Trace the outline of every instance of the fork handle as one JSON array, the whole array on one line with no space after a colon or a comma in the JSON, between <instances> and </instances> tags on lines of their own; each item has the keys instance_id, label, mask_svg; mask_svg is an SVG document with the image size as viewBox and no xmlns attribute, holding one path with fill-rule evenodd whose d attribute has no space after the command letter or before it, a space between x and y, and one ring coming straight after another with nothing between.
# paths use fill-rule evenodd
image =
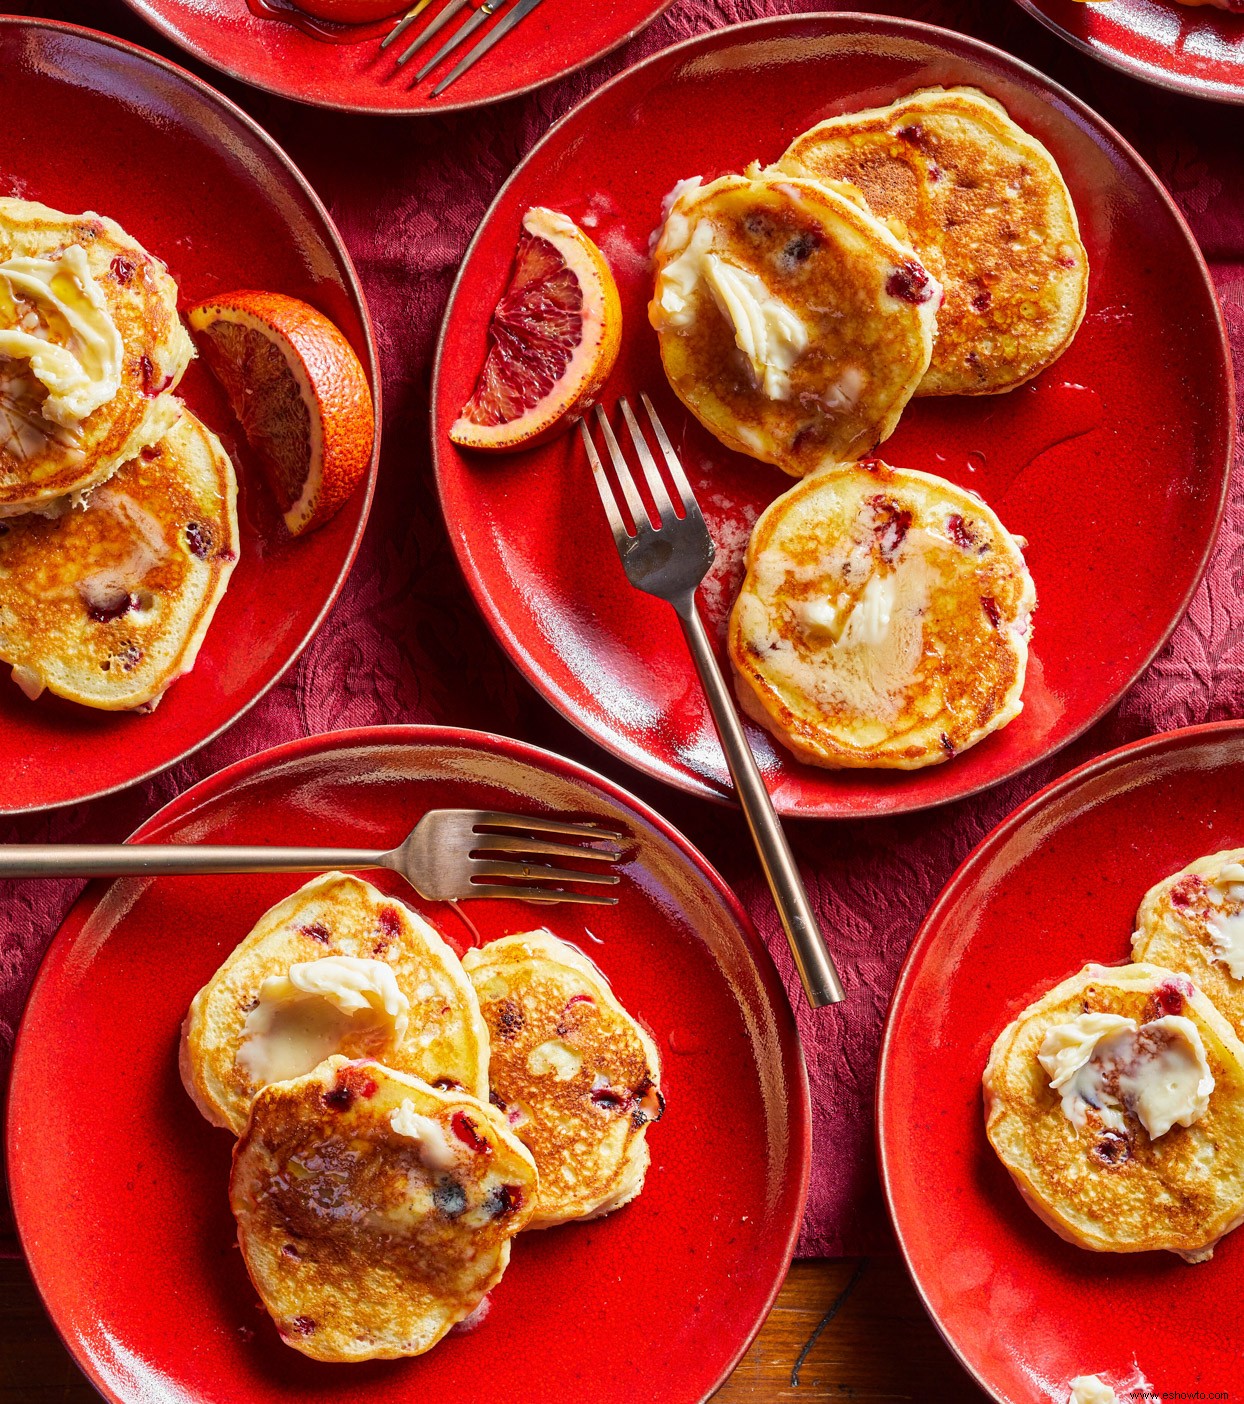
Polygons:
<instances>
[{"instance_id":1,"label":"fork handle","mask_svg":"<svg viewBox=\"0 0 1244 1404\"><path fill-rule=\"evenodd\" d=\"M368 869L386 866L386 851L262 846L161 845L130 844L122 845L0 845L0 878L25 878L234 874L268 872L313 872Z\"/></svg>"},{"instance_id":2,"label":"fork handle","mask_svg":"<svg viewBox=\"0 0 1244 1404\"><path fill-rule=\"evenodd\" d=\"M739 801L743 809L808 1001L814 1009L841 1001L845 996L833 960L825 945L804 884L737 713L693 596L674 604L704 688Z\"/></svg>"}]
</instances>

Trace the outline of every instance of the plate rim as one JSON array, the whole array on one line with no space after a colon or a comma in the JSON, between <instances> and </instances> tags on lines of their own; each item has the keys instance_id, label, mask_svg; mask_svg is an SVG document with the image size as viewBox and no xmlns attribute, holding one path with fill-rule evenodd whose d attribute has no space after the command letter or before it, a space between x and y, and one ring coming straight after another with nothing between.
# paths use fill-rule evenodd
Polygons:
<instances>
[{"instance_id":1,"label":"plate rim","mask_svg":"<svg viewBox=\"0 0 1244 1404\"><path fill-rule=\"evenodd\" d=\"M387 118L421 118L482 107L527 95L547 85L570 76L612 53L658 20L675 0L659 0L649 15L622 35L587 57L547 77L490 97L451 101L425 99L420 106L406 108L366 106L303 96L286 87L252 78L210 57L199 45L190 43L180 35L172 22L152 10L152 0L123 0L130 10L163 37L213 70L247 86L300 104L325 110Z\"/></svg>"},{"instance_id":2,"label":"plate rim","mask_svg":"<svg viewBox=\"0 0 1244 1404\"><path fill-rule=\"evenodd\" d=\"M1178 750L1214 735L1233 735L1244 740L1244 718L1202 723L1143 736L1092 758L1046 785L1010 812L972 848L943 885L913 938L896 981L887 1011L880 1048L874 1104L874 1147L887 1213L908 1275L926 1313L961 1366L986 1395L1002 1404L1014 1404L1009 1396L999 1393L978 1371L933 1308L924 1285L913 1264L911 1251L896 1209L883 1111L891 1059L896 1045L895 1012L915 976L917 966L936 939L935 926L941 922L945 911L962 895L961 890L1025 824L1043 809L1119 766L1143 756Z\"/></svg>"},{"instance_id":3,"label":"plate rim","mask_svg":"<svg viewBox=\"0 0 1244 1404\"><path fill-rule=\"evenodd\" d=\"M245 756L180 792L141 823L124 842L141 843L153 838L171 821L190 818L200 803L227 794L235 785L288 762L341 750L390 744L414 749L435 744L468 746L555 773L593 788L648 823L704 877L736 924L779 1024L788 1022L787 1034L779 1040L787 1053L794 1084L788 1102L788 1143L795 1149L796 1200L781 1255L782 1266L734 1355L701 1400L708 1400L740 1363L768 1318L789 1273L806 1212L811 1175L813 1120L807 1065L795 1012L776 964L745 907L725 878L692 841L654 808L616 782L579 762L518 738L445 724L396 723L306 735ZM3 1119L3 1156L8 1169L10 1200L18 1244L45 1313L73 1361L109 1404L140 1404L139 1400L116 1393L51 1309L38 1265L29 1250L13 1169L18 1162L14 1147L20 1132L13 1088L30 1013L46 977L52 952L73 915L83 906L97 906L108 879L90 880L75 899L45 947L22 1008L13 1045Z\"/></svg>"},{"instance_id":4,"label":"plate rim","mask_svg":"<svg viewBox=\"0 0 1244 1404\"><path fill-rule=\"evenodd\" d=\"M1244 83L1237 85L1218 84L1189 75L1166 73L1103 44L1095 44L1067 30L1052 16L1046 14L1034 0L1015 0L1019 7L1061 39L1095 60L1144 83L1205 101L1231 105L1244 105Z\"/></svg>"},{"instance_id":5,"label":"plate rim","mask_svg":"<svg viewBox=\"0 0 1244 1404\"><path fill-rule=\"evenodd\" d=\"M1074 93L1022 59L973 36L917 20L853 10L774 14L700 33L656 51L607 79L553 123L519 161L489 204L463 254L443 314L435 345L429 407L432 464L438 502L454 555L475 606L511 662L540 697L597 746L646 775L676 789L728 807L738 807L732 785L721 792L700 777L654 757L583 716L542 666L523 649L493 602L465 537L451 520L446 506L446 429L438 417L441 375L450 322L464 278L487 226L514 183L565 125L636 71L723 34L740 35L762 27L777 31L828 21L833 27L857 23L911 33L936 46L947 38L1018 71L1116 144L1169 211L1188 246L1214 312L1219 359L1225 372L1227 393L1222 415L1224 449L1214 521L1189 584L1153 646L1116 694L1062 741L994 778L948 796L907 802L872 813L853 813L820 805L812 809L775 798L775 807L784 818L852 822L924 812L993 790L1063 751L1097 724L1135 686L1184 619L1208 567L1219 536L1229 494L1234 453L1237 391L1233 359L1222 308L1205 256L1172 195L1140 152L1110 123Z\"/></svg>"},{"instance_id":6,"label":"plate rim","mask_svg":"<svg viewBox=\"0 0 1244 1404\"><path fill-rule=\"evenodd\" d=\"M173 769L230 729L283 679L318 634L351 573L367 527L377 485L383 428L383 388L373 322L362 283L349 251L331 215L310 182L276 140L247 112L204 80L168 59L132 42L89 27L41 17L0 14L0 37L8 30L36 29L59 33L112 48L156 66L193 89L198 96L222 107L226 115L243 126L251 138L271 153L310 203L311 210L321 221L330 251L334 253L345 278L345 286L360 319L366 349L366 367L373 400L375 433L358 524L324 604L283 665L220 726L173 757L126 780L55 802L9 806L0 803L0 817L52 812L117 794Z\"/></svg>"}]
</instances>

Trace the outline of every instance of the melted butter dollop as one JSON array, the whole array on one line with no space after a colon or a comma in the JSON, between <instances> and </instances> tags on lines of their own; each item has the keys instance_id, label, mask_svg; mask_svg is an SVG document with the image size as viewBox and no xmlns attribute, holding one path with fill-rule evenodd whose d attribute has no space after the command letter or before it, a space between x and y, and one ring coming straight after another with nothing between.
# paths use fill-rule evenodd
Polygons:
<instances>
[{"instance_id":1,"label":"melted butter dollop","mask_svg":"<svg viewBox=\"0 0 1244 1404\"><path fill-rule=\"evenodd\" d=\"M437 1120L417 1113L411 1099L404 1099L398 1108L393 1111L390 1117L390 1125L395 1133L416 1143L422 1160L431 1170L449 1170L461 1158L460 1153L449 1143L444 1129Z\"/></svg>"},{"instance_id":2,"label":"melted butter dollop","mask_svg":"<svg viewBox=\"0 0 1244 1404\"><path fill-rule=\"evenodd\" d=\"M809 331L798 315L771 290L758 275L733 264L714 253L707 253L702 260L703 275L719 309L732 326L736 344L747 360L757 387L771 400L787 400L791 396L790 370L808 347Z\"/></svg>"},{"instance_id":3,"label":"melted butter dollop","mask_svg":"<svg viewBox=\"0 0 1244 1404\"><path fill-rule=\"evenodd\" d=\"M116 395L120 387L123 358L123 341L81 246L72 244L56 258L14 257L0 264L0 359L27 362L32 376L48 391L38 411L44 419L63 428L73 428Z\"/></svg>"},{"instance_id":4,"label":"melted butter dollop","mask_svg":"<svg viewBox=\"0 0 1244 1404\"><path fill-rule=\"evenodd\" d=\"M237 1061L259 1085L303 1075L340 1049L344 1040L352 1033L376 1029L395 1044L405 1036L409 1020L409 1001L398 985L392 968L383 961L345 956L332 956L291 965L287 974L268 977L261 986L257 1004L246 1017Z\"/></svg>"},{"instance_id":5,"label":"melted butter dollop","mask_svg":"<svg viewBox=\"0 0 1244 1404\"><path fill-rule=\"evenodd\" d=\"M1104 1382L1096 1375L1082 1375L1069 1381L1071 1392L1067 1404L1117 1404L1118 1397L1113 1388Z\"/></svg>"},{"instance_id":6,"label":"melted butter dollop","mask_svg":"<svg viewBox=\"0 0 1244 1404\"><path fill-rule=\"evenodd\" d=\"M700 281L705 255L712 249L713 227L707 220L701 220L691 227L686 216L673 211L667 221L664 242L667 248L681 250L659 272L655 291L656 315L654 319L658 330L688 327L694 320L694 310L691 304L692 296Z\"/></svg>"},{"instance_id":7,"label":"melted butter dollop","mask_svg":"<svg viewBox=\"0 0 1244 1404\"><path fill-rule=\"evenodd\" d=\"M1050 1081L1050 1088L1060 1094L1062 1112L1078 1129L1086 1124L1088 1108L1095 1109L1104 1128L1119 1131L1125 1127L1125 1110L1134 1114L1154 1141L1167 1133L1173 1125L1191 1126L1206 1114L1214 1083L1201 1037L1194 1023L1183 1015L1167 1015L1139 1026L1132 1018L1106 1013L1084 1013L1069 1022L1049 1028L1037 1056Z\"/></svg>"},{"instance_id":8,"label":"melted butter dollop","mask_svg":"<svg viewBox=\"0 0 1244 1404\"><path fill-rule=\"evenodd\" d=\"M687 328L697 317L692 295L703 282L733 332L735 343L746 359L756 387L770 399L785 400L791 396L790 371L809 344L807 324L756 273L734 264L714 251L714 227L709 219L695 219L692 211L697 182L681 182L672 193L659 244L670 257L657 276L652 319L657 330Z\"/></svg>"},{"instance_id":9,"label":"melted butter dollop","mask_svg":"<svg viewBox=\"0 0 1244 1404\"><path fill-rule=\"evenodd\" d=\"M1228 863L1223 866L1218 876L1211 885L1211 901L1220 908L1226 900L1238 906L1235 912L1216 911L1208 916L1206 922L1213 950L1213 960L1224 965L1233 980L1244 980L1244 906L1238 905L1244 902L1244 866L1238 863Z\"/></svg>"}]
</instances>

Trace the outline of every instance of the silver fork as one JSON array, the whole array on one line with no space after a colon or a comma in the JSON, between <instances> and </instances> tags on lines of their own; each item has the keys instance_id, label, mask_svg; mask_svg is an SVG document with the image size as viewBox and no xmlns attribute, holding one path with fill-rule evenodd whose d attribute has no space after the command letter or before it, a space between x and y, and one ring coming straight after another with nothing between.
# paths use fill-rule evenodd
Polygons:
<instances>
[{"instance_id":1,"label":"silver fork","mask_svg":"<svg viewBox=\"0 0 1244 1404\"><path fill-rule=\"evenodd\" d=\"M706 693L736 791L754 840L809 1003L817 1009L845 997L833 960L825 946L804 885L734 706L695 601L695 593L714 559L715 548L693 490L646 393L640 396L680 500L682 515L678 513L629 403L624 397L618 403L660 522L655 527L602 406L596 405L596 418L633 526L629 528L584 420L579 423L597 487L626 573L632 585L671 604L677 614Z\"/></svg>"},{"instance_id":2,"label":"silver fork","mask_svg":"<svg viewBox=\"0 0 1244 1404\"><path fill-rule=\"evenodd\" d=\"M480 27L509 4L509 10L432 89L430 97L438 97L543 2L539 0L483 0L483 2L416 72L413 83L418 83L455 49L465 43ZM453 19L470 6L470 0L448 0L447 4L432 18L396 60L396 67L401 68ZM388 49L423 13L433 0L418 0L381 41L381 50Z\"/></svg>"},{"instance_id":3,"label":"silver fork","mask_svg":"<svg viewBox=\"0 0 1244 1404\"><path fill-rule=\"evenodd\" d=\"M71 845L0 845L0 878L188 875L386 869L400 875L426 900L514 898L532 902L615 905L617 897L575 891L559 884L617 885L619 875L551 865L548 859L568 859L610 864L620 859L625 835L596 825L482 810L446 809L428 811L400 846L389 850L179 844ZM556 841L570 838L599 842L601 846Z\"/></svg>"}]
</instances>

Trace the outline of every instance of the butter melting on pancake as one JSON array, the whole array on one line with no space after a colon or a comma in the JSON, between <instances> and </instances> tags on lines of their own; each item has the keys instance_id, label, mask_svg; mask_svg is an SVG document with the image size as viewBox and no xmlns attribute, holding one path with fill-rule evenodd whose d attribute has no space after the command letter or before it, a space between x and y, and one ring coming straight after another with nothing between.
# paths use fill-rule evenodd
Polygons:
<instances>
[{"instance_id":1,"label":"butter melting on pancake","mask_svg":"<svg viewBox=\"0 0 1244 1404\"><path fill-rule=\"evenodd\" d=\"M0 659L13 665L13 678L32 699L45 689L80 704L106 710L152 709L172 682L191 670L214 613L227 587L239 553L235 476L231 461L214 434L169 396L178 417L170 431L91 493L87 509L72 508L53 518L30 514L0 522Z\"/></svg>"},{"instance_id":2,"label":"butter melting on pancake","mask_svg":"<svg viewBox=\"0 0 1244 1404\"><path fill-rule=\"evenodd\" d=\"M828 767L917 768L944 762L1006 724L1020 712L1035 591L1018 544L989 508L972 494L930 475L873 462L824 469L775 500L756 524L747 550L745 578L731 616L727 643L743 708L808 763Z\"/></svg>"},{"instance_id":3,"label":"butter melting on pancake","mask_svg":"<svg viewBox=\"0 0 1244 1404\"><path fill-rule=\"evenodd\" d=\"M0 518L27 512L53 513L159 441L178 419L178 404L171 394L195 352L177 311L177 288L167 269L114 221L91 212L73 216L30 201L0 197Z\"/></svg>"},{"instance_id":4,"label":"butter melting on pancake","mask_svg":"<svg viewBox=\"0 0 1244 1404\"><path fill-rule=\"evenodd\" d=\"M687 181L675 190L654 254L656 281L648 317L658 333L663 365L675 393L721 442L799 477L825 464L861 457L889 435L929 364L941 290L913 253L849 194L818 181L754 172L744 176L725 176L704 187Z\"/></svg>"},{"instance_id":5,"label":"butter melting on pancake","mask_svg":"<svg viewBox=\"0 0 1244 1404\"><path fill-rule=\"evenodd\" d=\"M307 1076L270 1084L259 1093L234 1155L229 1192L246 1269L286 1344L317 1360L344 1362L418 1355L432 1348L453 1325L467 1317L499 1281L509 1261L512 1237L527 1224L536 1200L539 1179L531 1156L493 1109L460 1091L438 1091L418 1079L370 1061L332 1057Z\"/></svg>"},{"instance_id":6,"label":"butter melting on pancake","mask_svg":"<svg viewBox=\"0 0 1244 1404\"><path fill-rule=\"evenodd\" d=\"M1032 1208L1058 1235L1084 1248L1104 1252L1172 1251L1193 1262L1209 1258L1217 1242L1244 1221L1244 1049L1225 1019L1188 977L1151 964L1117 967L1089 965L1024 1010L996 1038L983 1077L988 1139Z\"/></svg>"},{"instance_id":7,"label":"butter melting on pancake","mask_svg":"<svg viewBox=\"0 0 1244 1404\"><path fill-rule=\"evenodd\" d=\"M206 1119L239 1133L262 1086L306 1074L331 1055L377 1058L399 1072L412 1074L435 1086L456 1086L482 1098L488 1090L488 1033L473 989L457 957L438 931L417 913L356 876L332 872L314 878L264 914L195 997L184 1022L180 1054L181 1080Z\"/></svg>"},{"instance_id":8,"label":"butter melting on pancake","mask_svg":"<svg viewBox=\"0 0 1244 1404\"><path fill-rule=\"evenodd\" d=\"M1014 122L999 103L971 87L919 91L888 107L833 117L795 139L776 168L798 176L847 182L860 190L874 214L899 228L946 292L931 361L917 395L990 394L1011 390L1045 369L1068 348L1085 314L1089 266L1071 197L1051 152Z\"/></svg>"}]
</instances>

